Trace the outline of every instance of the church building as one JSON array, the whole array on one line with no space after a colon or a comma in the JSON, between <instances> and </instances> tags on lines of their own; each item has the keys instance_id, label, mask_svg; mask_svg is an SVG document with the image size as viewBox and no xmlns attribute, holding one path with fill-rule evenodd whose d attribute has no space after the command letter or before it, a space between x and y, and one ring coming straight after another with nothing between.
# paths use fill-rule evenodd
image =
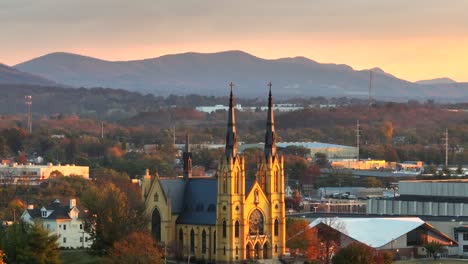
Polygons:
<instances>
[{"instance_id":1,"label":"church building","mask_svg":"<svg viewBox=\"0 0 468 264\"><path fill-rule=\"evenodd\" d=\"M231 82L225 152L222 156L215 177L202 176L192 177L192 158L188 136L183 156L184 168L182 177L168 178L146 174L142 181L142 194L147 214L151 219L151 230L156 240L165 244L169 253L183 257L189 257L216 263L228 263L239 262L250 259L277 259L285 254L285 236L284 169L283 157L277 154L273 102L270 82L264 152L257 165L255 180L246 180L245 159L238 151L235 111Z\"/></svg>"}]
</instances>

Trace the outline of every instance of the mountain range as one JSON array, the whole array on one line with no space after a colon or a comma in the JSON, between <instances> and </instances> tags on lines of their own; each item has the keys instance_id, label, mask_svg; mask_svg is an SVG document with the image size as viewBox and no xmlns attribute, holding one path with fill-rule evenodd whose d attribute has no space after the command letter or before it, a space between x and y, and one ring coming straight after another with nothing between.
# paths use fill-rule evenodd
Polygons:
<instances>
[{"instance_id":1,"label":"mountain range","mask_svg":"<svg viewBox=\"0 0 468 264\"><path fill-rule=\"evenodd\" d=\"M0 63L0 83L9 84L27 84L45 86L51 86L58 85L54 82L46 79L45 78L28 73L20 71L16 69Z\"/></svg>"},{"instance_id":2,"label":"mountain range","mask_svg":"<svg viewBox=\"0 0 468 264\"><path fill-rule=\"evenodd\" d=\"M76 87L107 87L165 96L171 94L183 95L188 94L215 95L227 95L229 87L228 82L234 81L236 95L243 97L263 97L267 92L267 83L272 80L274 93L278 96L287 97L319 96L332 97L367 97L369 93L370 70L372 70L372 96L381 100L428 99L426 98L444 99L468 97L468 83L458 83L448 79L436 79L413 83L396 77L378 68L367 70L355 70L348 65L319 63L304 57L272 59L263 59L241 51L227 51L215 53L187 53L168 55L150 59L127 61L107 61L85 56L62 52L52 53L15 65L13 70L25 74L25 81L32 76L40 76L41 81ZM0 67L0 83L5 81Z\"/></svg>"}]
</instances>

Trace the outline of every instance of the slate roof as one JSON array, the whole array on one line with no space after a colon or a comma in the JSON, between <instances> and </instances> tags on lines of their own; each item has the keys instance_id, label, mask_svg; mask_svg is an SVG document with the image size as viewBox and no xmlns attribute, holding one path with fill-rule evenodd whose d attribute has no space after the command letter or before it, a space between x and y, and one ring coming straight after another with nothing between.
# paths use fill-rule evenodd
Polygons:
<instances>
[{"instance_id":1,"label":"slate roof","mask_svg":"<svg viewBox=\"0 0 468 264\"><path fill-rule=\"evenodd\" d=\"M163 178L159 180L166 196L171 199L172 203L171 205L172 213L176 214L180 214L177 220L178 224L212 225L216 225L217 187L217 177L194 177L187 180L180 178ZM254 181L245 181L245 192L247 196L249 194L254 184Z\"/></svg>"},{"instance_id":2,"label":"slate roof","mask_svg":"<svg viewBox=\"0 0 468 264\"><path fill-rule=\"evenodd\" d=\"M185 187L185 181L182 179L174 179L170 178L172 179L160 179L161 185L166 196L166 197L171 199L172 203L171 205L172 213L178 214L182 212L183 206L183 202Z\"/></svg>"},{"instance_id":3,"label":"slate roof","mask_svg":"<svg viewBox=\"0 0 468 264\"><path fill-rule=\"evenodd\" d=\"M27 209L27 210L29 214L32 218L38 218L51 220L62 219L66 220L67 219L71 219L69 215L69 213L71 209L69 205L70 204L64 205L62 205L58 199L56 199L49 205L44 207L48 210L48 211L53 210L53 211L49 216L45 218L41 216L41 208ZM82 214L80 210L80 212L78 218L82 218Z\"/></svg>"},{"instance_id":4,"label":"slate roof","mask_svg":"<svg viewBox=\"0 0 468 264\"><path fill-rule=\"evenodd\" d=\"M192 178L188 179L183 197L183 209L182 214L178 217L177 222L179 224L214 225L216 224L216 215L217 193L217 178Z\"/></svg>"}]
</instances>

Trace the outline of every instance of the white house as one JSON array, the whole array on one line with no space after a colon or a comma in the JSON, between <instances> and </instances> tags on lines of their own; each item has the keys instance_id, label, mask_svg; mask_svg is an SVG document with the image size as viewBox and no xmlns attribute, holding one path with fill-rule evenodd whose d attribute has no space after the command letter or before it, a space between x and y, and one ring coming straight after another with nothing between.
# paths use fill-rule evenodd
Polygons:
<instances>
[{"instance_id":1,"label":"white house","mask_svg":"<svg viewBox=\"0 0 468 264\"><path fill-rule=\"evenodd\" d=\"M58 199L55 199L48 207L36 208L30 204L21 216L22 221L31 222L39 221L43 225L44 229L48 230L50 233L59 235L59 247L70 248L87 248L91 246L92 242L89 234L85 232L85 223L79 209L76 205L76 199L70 199L69 203L63 206Z\"/></svg>"}]
</instances>

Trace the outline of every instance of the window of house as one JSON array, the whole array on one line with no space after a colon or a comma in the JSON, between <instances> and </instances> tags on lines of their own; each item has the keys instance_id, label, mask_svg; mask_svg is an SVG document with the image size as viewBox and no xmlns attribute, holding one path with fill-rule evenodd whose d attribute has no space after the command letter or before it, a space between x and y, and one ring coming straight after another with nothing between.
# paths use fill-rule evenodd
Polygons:
<instances>
[{"instance_id":1,"label":"window of house","mask_svg":"<svg viewBox=\"0 0 468 264\"><path fill-rule=\"evenodd\" d=\"M80 243L84 242L83 241L83 237L80 237Z\"/></svg>"},{"instance_id":2,"label":"window of house","mask_svg":"<svg viewBox=\"0 0 468 264\"><path fill-rule=\"evenodd\" d=\"M468 241L468 233L463 233L463 239L464 241Z\"/></svg>"},{"instance_id":3,"label":"window of house","mask_svg":"<svg viewBox=\"0 0 468 264\"><path fill-rule=\"evenodd\" d=\"M468 252L468 245L463 245L463 252Z\"/></svg>"},{"instance_id":4,"label":"window of house","mask_svg":"<svg viewBox=\"0 0 468 264\"><path fill-rule=\"evenodd\" d=\"M236 221L235 224L235 237L238 238L239 236L240 229L239 225L239 221Z\"/></svg>"},{"instance_id":5,"label":"window of house","mask_svg":"<svg viewBox=\"0 0 468 264\"><path fill-rule=\"evenodd\" d=\"M456 233L455 231L454 236L455 241L458 241L459 235L457 231Z\"/></svg>"},{"instance_id":6,"label":"window of house","mask_svg":"<svg viewBox=\"0 0 468 264\"><path fill-rule=\"evenodd\" d=\"M63 225L63 230L66 230L66 224Z\"/></svg>"},{"instance_id":7,"label":"window of house","mask_svg":"<svg viewBox=\"0 0 468 264\"><path fill-rule=\"evenodd\" d=\"M88 237L85 237L85 242L88 242Z\"/></svg>"},{"instance_id":8,"label":"window of house","mask_svg":"<svg viewBox=\"0 0 468 264\"><path fill-rule=\"evenodd\" d=\"M278 248L276 244L275 247L275 253L277 253Z\"/></svg>"},{"instance_id":9,"label":"window of house","mask_svg":"<svg viewBox=\"0 0 468 264\"><path fill-rule=\"evenodd\" d=\"M236 252L235 250L236 254L237 256L239 252L237 251L239 251L237 245L236 247Z\"/></svg>"},{"instance_id":10,"label":"window of house","mask_svg":"<svg viewBox=\"0 0 468 264\"><path fill-rule=\"evenodd\" d=\"M223 250L223 254L226 255L226 247L224 247Z\"/></svg>"},{"instance_id":11,"label":"window of house","mask_svg":"<svg viewBox=\"0 0 468 264\"><path fill-rule=\"evenodd\" d=\"M154 196L154 202L158 202L159 198L158 193L155 193Z\"/></svg>"},{"instance_id":12,"label":"window of house","mask_svg":"<svg viewBox=\"0 0 468 264\"><path fill-rule=\"evenodd\" d=\"M42 211L42 217L47 217L47 211L43 210L45 211Z\"/></svg>"},{"instance_id":13,"label":"window of house","mask_svg":"<svg viewBox=\"0 0 468 264\"><path fill-rule=\"evenodd\" d=\"M66 237L63 237L63 243L66 243L67 240Z\"/></svg>"},{"instance_id":14,"label":"window of house","mask_svg":"<svg viewBox=\"0 0 468 264\"><path fill-rule=\"evenodd\" d=\"M80 224L79 227L81 229L83 229L83 224Z\"/></svg>"}]
</instances>

